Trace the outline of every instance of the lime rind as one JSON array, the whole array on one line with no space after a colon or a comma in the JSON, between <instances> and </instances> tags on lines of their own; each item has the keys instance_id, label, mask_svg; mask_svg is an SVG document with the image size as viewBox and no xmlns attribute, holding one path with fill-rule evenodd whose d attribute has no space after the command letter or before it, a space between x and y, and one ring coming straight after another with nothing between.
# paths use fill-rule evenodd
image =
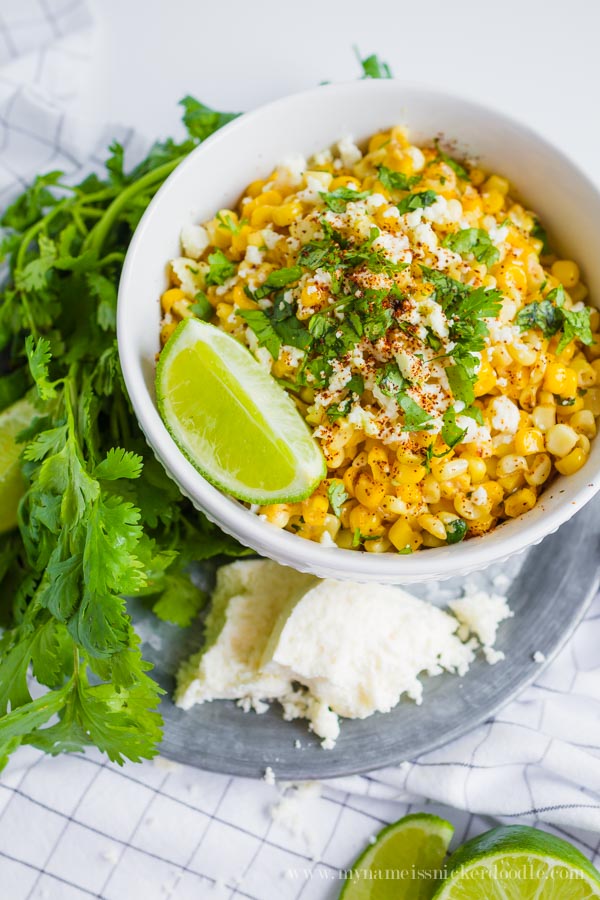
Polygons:
<instances>
[{"instance_id":1,"label":"lime rind","mask_svg":"<svg viewBox=\"0 0 600 900\"><path fill-rule=\"evenodd\" d=\"M526 826L501 826L471 840L455 851L446 863L447 877L434 895L434 900L456 900L467 896L461 883L463 874L477 867L491 868L495 864L520 860L519 865L537 861L549 868L558 867L574 870L578 875L572 882L583 882L593 893L584 895L590 898L600 898L600 873L576 847L552 834ZM511 892L508 896L516 900L515 881L511 879ZM568 898L569 894L560 892L556 897ZM524 894L524 900L530 895Z\"/></svg>"},{"instance_id":2,"label":"lime rind","mask_svg":"<svg viewBox=\"0 0 600 900\"><path fill-rule=\"evenodd\" d=\"M216 327L196 319L187 318L179 325L163 350L158 362L156 377L156 390L159 412L171 436L180 450L193 466L213 485L240 500L259 505L297 502L310 496L326 475L326 464L320 449L290 397L272 377L236 339ZM168 376L170 368L177 356L183 352L197 347L203 345L207 353L212 352L224 366L222 374L237 395L235 399L239 406L244 397L247 409L251 409L255 423L263 423L262 434L293 469L293 477L285 484L270 490L249 485L219 465L209 444L198 432L192 433L183 426L170 402ZM203 390L201 382L197 390ZM265 459L265 468L270 464Z\"/></svg>"}]
</instances>

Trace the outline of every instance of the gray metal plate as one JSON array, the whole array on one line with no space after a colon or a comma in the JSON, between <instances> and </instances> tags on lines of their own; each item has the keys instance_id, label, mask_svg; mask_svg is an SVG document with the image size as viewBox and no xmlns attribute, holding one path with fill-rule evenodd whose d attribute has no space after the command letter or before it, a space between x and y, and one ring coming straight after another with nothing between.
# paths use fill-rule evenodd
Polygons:
<instances>
[{"instance_id":1,"label":"gray metal plate","mask_svg":"<svg viewBox=\"0 0 600 900\"><path fill-rule=\"evenodd\" d=\"M479 658L463 678L448 674L424 679L424 699L421 707L404 699L387 715L378 714L364 720L342 720L340 737L334 750L322 750L318 739L309 732L305 721L285 722L276 702L266 714L245 713L232 702L218 701L197 706L186 713L175 707L170 698L174 685L174 674L181 660L197 649L201 641L200 625L184 630L157 621L152 614L137 604L132 611L145 656L156 665L153 674L167 693L160 707L166 724L160 753L169 758L207 770L241 776L262 777L267 766L271 766L277 777L286 780L321 779L368 771L416 757L466 733L493 714L535 679L542 667L531 658L539 650L549 661L569 638L597 589L599 577L600 499L594 500L557 532L529 551L483 573L469 576L468 580L489 589L501 573L511 580L507 593L515 617L501 624L496 647L506 653L506 659L492 667ZM411 586L407 589L440 605L459 594L465 579L455 579L431 586ZM214 577L214 564L206 564L199 573L208 588Z\"/></svg>"}]
</instances>

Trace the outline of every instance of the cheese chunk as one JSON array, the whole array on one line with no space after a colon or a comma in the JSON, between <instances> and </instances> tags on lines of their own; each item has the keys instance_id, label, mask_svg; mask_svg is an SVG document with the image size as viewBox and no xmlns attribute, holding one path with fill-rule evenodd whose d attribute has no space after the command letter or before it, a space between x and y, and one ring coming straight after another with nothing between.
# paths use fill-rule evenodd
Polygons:
<instances>
[{"instance_id":1,"label":"cheese chunk","mask_svg":"<svg viewBox=\"0 0 600 900\"><path fill-rule=\"evenodd\" d=\"M396 587L324 580L309 589L279 621L267 647L263 665L275 663L289 672L290 677L308 687L311 694L340 716L352 718L365 718L376 712L388 712L397 704L404 693L420 704L423 690L419 674L437 675L444 670L464 675L474 657L473 647L456 636L458 624L454 617Z\"/></svg>"}]
</instances>

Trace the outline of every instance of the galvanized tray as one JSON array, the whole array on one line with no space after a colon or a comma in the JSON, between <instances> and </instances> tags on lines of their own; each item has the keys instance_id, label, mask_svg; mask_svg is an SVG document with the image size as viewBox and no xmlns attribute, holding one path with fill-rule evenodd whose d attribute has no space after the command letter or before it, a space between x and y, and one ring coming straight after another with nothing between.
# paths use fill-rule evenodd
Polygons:
<instances>
[{"instance_id":1,"label":"galvanized tray","mask_svg":"<svg viewBox=\"0 0 600 900\"><path fill-rule=\"evenodd\" d=\"M201 645L201 624L185 630L160 622L139 604L133 610L135 625L142 638L144 655L154 663L154 676L167 692L160 707L166 724L161 753L166 757L207 770L241 776L262 777L268 765L284 780L321 779L369 771L415 757L462 735L492 715L535 679L542 667L532 659L537 650L550 661L571 635L597 590L599 581L600 502L598 498L535 548L467 579L484 588L507 593L514 617L501 624L496 648L505 652L507 659L493 666L478 658L464 678L447 674L423 679L425 686L422 706L403 700L388 715L377 714L365 720L342 720L341 735L334 750L323 750L318 739L309 732L306 721L284 722L277 702L266 714L244 713L233 701L208 702L185 713L171 702L175 674L180 661ZM452 579L438 584L410 586L409 590L442 606L448 599L459 595L465 579ZM199 570L200 577L209 588L214 578L215 563L208 563Z\"/></svg>"}]
</instances>

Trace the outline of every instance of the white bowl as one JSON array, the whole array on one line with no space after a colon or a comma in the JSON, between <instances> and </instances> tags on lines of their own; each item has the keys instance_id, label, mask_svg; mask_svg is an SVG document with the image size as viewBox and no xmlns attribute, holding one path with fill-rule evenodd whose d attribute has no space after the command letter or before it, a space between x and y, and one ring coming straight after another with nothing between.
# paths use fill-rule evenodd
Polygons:
<instances>
[{"instance_id":1,"label":"white bowl","mask_svg":"<svg viewBox=\"0 0 600 900\"><path fill-rule=\"evenodd\" d=\"M118 305L118 342L124 377L136 415L153 451L186 496L222 529L259 553L289 566L324 577L362 581L406 583L438 579L475 570L519 552L555 530L591 499L600 487L600 439L593 442L590 459L577 474L554 481L531 512L503 524L490 533L456 545L421 551L412 555L380 554L328 548L271 526L207 482L185 458L168 433L157 410L154 390L155 356L159 348L160 295L166 286L166 262L180 253L179 235L183 224L205 221L221 208L234 205L248 183L269 173L275 164L299 153L307 157L350 133L359 142L378 131L397 124L407 125L413 142L428 142L440 135L455 144L458 152L478 156L484 168L507 176L519 190L528 207L537 212L563 253L579 262L592 297L600 295L600 196L593 185L566 156L524 125L476 103L438 91L393 80L367 81L329 85L282 99L239 118L208 139L175 170L156 195L142 219L129 248L120 283Z\"/></svg>"}]
</instances>

